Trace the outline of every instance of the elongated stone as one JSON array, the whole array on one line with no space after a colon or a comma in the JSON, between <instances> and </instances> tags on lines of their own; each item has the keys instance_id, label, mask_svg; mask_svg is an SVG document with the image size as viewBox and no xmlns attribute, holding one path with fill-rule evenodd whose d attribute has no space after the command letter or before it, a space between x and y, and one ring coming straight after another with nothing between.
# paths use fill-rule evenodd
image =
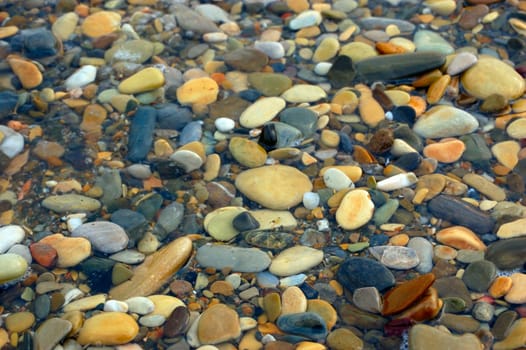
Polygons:
<instances>
[{"instance_id":1,"label":"elongated stone","mask_svg":"<svg viewBox=\"0 0 526 350\"><path fill-rule=\"evenodd\" d=\"M491 232L495 224L495 223L489 214L480 210L474 206L458 198L447 195L440 195L429 201L428 208L433 215L437 217L458 225L467 227L474 231L475 233L480 234Z\"/></svg>"},{"instance_id":2,"label":"elongated stone","mask_svg":"<svg viewBox=\"0 0 526 350\"><path fill-rule=\"evenodd\" d=\"M259 272L264 270L270 265L271 261L268 255L259 249L253 248L244 248L221 245L212 245L208 244L202 246L197 250L196 259L199 264L204 267L213 267L217 269L229 268L236 272Z\"/></svg>"},{"instance_id":3,"label":"elongated stone","mask_svg":"<svg viewBox=\"0 0 526 350\"><path fill-rule=\"evenodd\" d=\"M151 107L140 107L136 112L132 120L132 121L128 138L128 159L133 162L138 162L144 160L151 147L153 140L153 135L157 114L156 110Z\"/></svg>"},{"instance_id":4,"label":"elongated stone","mask_svg":"<svg viewBox=\"0 0 526 350\"><path fill-rule=\"evenodd\" d=\"M110 290L110 294L113 299L122 300L137 296L147 296L152 294L160 288L187 260L192 251L192 241L186 237L182 237L175 240L155 253L147 257L143 263L135 269L133 278Z\"/></svg>"},{"instance_id":5,"label":"elongated stone","mask_svg":"<svg viewBox=\"0 0 526 350\"><path fill-rule=\"evenodd\" d=\"M485 259L494 263L499 269L503 269L505 270L517 268L522 266L526 260L526 237L521 237L506 239L497 241L489 245L485 255Z\"/></svg>"},{"instance_id":6,"label":"elongated stone","mask_svg":"<svg viewBox=\"0 0 526 350\"><path fill-rule=\"evenodd\" d=\"M310 312L306 312L302 313L289 314L278 317L277 326L284 332L303 336L315 340L324 340L328 333L327 326L322 317L317 314Z\"/></svg>"},{"instance_id":7,"label":"elongated stone","mask_svg":"<svg viewBox=\"0 0 526 350\"><path fill-rule=\"evenodd\" d=\"M429 52L416 52L414 53L384 55L366 59L355 64L358 79L368 82L372 82L378 80L386 81L399 79L419 74L426 71L440 67L445 63L445 56L441 54Z\"/></svg>"}]
</instances>

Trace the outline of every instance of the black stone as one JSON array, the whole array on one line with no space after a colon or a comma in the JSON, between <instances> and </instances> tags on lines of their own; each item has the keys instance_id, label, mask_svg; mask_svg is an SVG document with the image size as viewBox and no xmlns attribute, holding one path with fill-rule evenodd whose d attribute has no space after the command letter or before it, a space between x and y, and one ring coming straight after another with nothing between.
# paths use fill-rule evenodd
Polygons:
<instances>
[{"instance_id":1,"label":"black stone","mask_svg":"<svg viewBox=\"0 0 526 350\"><path fill-rule=\"evenodd\" d=\"M258 229L260 226L259 222L247 211L246 211L239 214L233 219L232 223L234 228L240 232L243 232Z\"/></svg>"},{"instance_id":2,"label":"black stone","mask_svg":"<svg viewBox=\"0 0 526 350\"><path fill-rule=\"evenodd\" d=\"M121 226L125 230L129 237L132 242L136 242L142 238L146 231L148 227L148 222L145 217L141 213L128 209L119 209L111 214L110 221Z\"/></svg>"},{"instance_id":3,"label":"black stone","mask_svg":"<svg viewBox=\"0 0 526 350\"><path fill-rule=\"evenodd\" d=\"M416 117L416 113L414 109L412 107L408 106L395 106L391 111L393 118L393 120L398 122L407 124L411 126L415 123Z\"/></svg>"},{"instance_id":4,"label":"black stone","mask_svg":"<svg viewBox=\"0 0 526 350\"><path fill-rule=\"evenodd\" d=\"M38 28L34 29L24 30L21 35L24 47L24 52L26 57L33 59L35 59L52 56L57 54L57 40L54 36L51 31L44 28Z\"/></svg>"},{"instance_id":5,"label":"black stone","mask_svg":"<svg viewBox=\"0 0 526 350\"><path fill-rule=\"evenodd\" d=\"M139 107L132 119L128 140L128 159L133 162L137 162L144 161L153 143L153 135L156 123L157 110L152 107Z\"/></svg>"},{"instance_id":6,"label":"black stone","mask_svg":"<svg viewBox=\"0 0 526 350\"><path fill-rule=\"evenodd\" d=\"M412 171L418 168L422 160L422 158L419 153L415 152L411 152L403 155L393 162L393 166L394 165L407 171Z\"/></svg>"},{"instance_id":7,"label":"black stone","mask_svg":"<svg viewBox=\"0 0 526 350\"><path fill-rule=\"evenodd\" d=\"M482 211L478 208L456 197L445 195L439 195L428 202L428 210L436 217L451 222L451 223L469 228L478 234L484 234L492 231L495 225L494 219L487 213Z\"/></svg>"},{"instance_id":8,"label":"black stone","mask_svg":"<svg viewBox=\"0 0 526 350\"><path fill-rule=\"evenodd\" d=\"M274 124L268 123L263 126L260 136L258 140L258 144L262 146L266 151L270 151L274 149L275 149L278 140L277 139L277 133Z\"/></svg>"},{"instance_id":9,"label":"black stone","mask_svg":"<svg viewBox=\"0 0 526 350\"><path fill-rule=\"evenodd\" d=\"M187 308L183 306L180 306L175 308L167 319L164 325L164 336L171 338L178 336L183 334L188 324L190 315Z\"/></svg>"},{"instance_id":10,"label":"black stone","mask_svg":"<svg viewBox=\"0 0 526 350\"><path fill-rule=\"evenodd\" d=\"M327 74L327 78L328 78L333 88L339 89L340 88L353 85L353 81L356 76L356 71L353 63L351 58L345 55L341 55L336 58Z\"/></svg>"},{"instance_id":11,"label":"black stone","mask_svg":"<svg viewBox=\"0 0 526 350\"><path fill-rule=\"evenodd\" d=\"M91 288L93 293L98 293L107 292L111 288L112 284L112 273L113 267L116 262L112 260L93 256L84 261L79 264L80 269L88 278L88 283Z\"/></svg>"},{"instance_id":12,"label":"black stone","mask_svg":"<svg viewBox=\"0 0 526 350\"><path fill-rule=\"evenodd\" d=\"M352 257L343 262L340 266L336 275L336 279L347 289L352 292L359 288L375 286L380 292L391 287L395 284L395 278L389 269L375 260L361 257Z\"/></svg>"}]
</instances>

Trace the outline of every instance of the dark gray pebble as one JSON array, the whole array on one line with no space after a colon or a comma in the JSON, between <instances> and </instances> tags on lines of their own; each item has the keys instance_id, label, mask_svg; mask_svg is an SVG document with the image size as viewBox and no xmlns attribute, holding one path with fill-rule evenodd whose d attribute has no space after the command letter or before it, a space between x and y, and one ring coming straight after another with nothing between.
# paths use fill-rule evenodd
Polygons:
<instances>
[{"instance_id":1,"label":"dark gray pebble","mask_svg":"<svg viewBox=\"0 0 526 350\"><path fill-rule=\"evenodd\" d=\"M352 292L358 288L367 287L376 287L380 292L391 287L395 284L395 279L390 270L380 263L373 259L358 257L354 257L348 259L341 264L336 275L336 279L347 289Z\"/></svg>"},{"instance_id":2,"label":"dark gray pebble","mask_svg":"<svg viewBox=\"0 0 526 350\"><path fill-rule=\"evenodd\" d=\"M144 161L153 143L153 135L156 123L157 111L151 107L139 107L134 115L131 119L131 124L128 139L128 159L133 162L137 162Z\"/></svg>"},{"instance_id":3,"label":"dark gray pebble","mask_svg":"<svg viewBox=\"0 0 526 350\"><path fill-rule=\"evenodd\" d=\"M319 315L311 312L289 314L278 317L277 326L284 332L309 338L318 341L324 340L326 337L328 332L326 323Z\"/></svg>"}]
</instances>

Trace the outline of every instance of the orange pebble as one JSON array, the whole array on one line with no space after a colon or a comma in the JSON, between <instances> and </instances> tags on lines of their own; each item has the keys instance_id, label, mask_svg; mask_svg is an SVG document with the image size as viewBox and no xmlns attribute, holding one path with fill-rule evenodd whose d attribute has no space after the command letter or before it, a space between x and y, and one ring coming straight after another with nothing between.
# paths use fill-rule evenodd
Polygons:
<instances>
[{"instance_id":1,"label":"orange pebble","mask_svg":"<svg viewBox=\"0 0 526 350\"><path fill-rule=\"evenodd\" d=\"M83 4L80 4L76 6L74 12L81 17L87 17L89 14L89 8L87 5Z\"/></svg>"},{"instance_id":2,"label":"orange pebble","mask_svg":"<svg viewBox=\"0 0 526 350\"><path fill-rule=\"evenodd\" d=\"M389 239L389 243L392 245L397 246L405 246L408 244L409 240L410 239L408 235L404 233L400 234L395 235Z\"/></svg>"},{"instance_id":3,"label":"orange pebble","mask_svg":"<svg viewBox=\"0 0 526 350\"><path fill-rule=\"evenodd\" d=\"M452 163L458 160L462 155L465 150L465 144L461 141L457 139L451 138L445 138L439 142L432 144L427 145L424 149L423 153L426 157L435 159L442 163Z\"/></svg>"},{"instance_id":4,"label":"orange pebble","mask_svg":"<svg viewBox=\"0 0 526 350\"><path fill-rule=\"evenodd\" d=\"M426 110L427 106L427 102L422 97L414 95L413 94L410 98L408 105L414 109L417 117L421 116Z\"/></svg>"},{"instance_id":5,"label":"orange pebble","mask_svg":"<svg viewBox=\"0 0 526 350\"><path fill-rule=\"evenodd\" d=\"M375 46L377 51L378 51L382 54L399 54L407 52L404 48L394 44L386 42L377 42Z\"/></svg>"},{"instance_id":6,"label":"orange pebble","mask_svg":"<svg viewBox=\"0 0 526 350\"><path fill-rule=\"evenodd\" d=\"M210 77L219 85L223 83L226 79L225 75L222 73L218 72L216 73L212 73Z\"/></svg>"},{"instance_id":7,"label":"orange pebble","mask_svg":"<svg viewBox=\"0 0 526 350\"><path fill-rule=\"evenodd\" d=\"M283 335L284 333L273 323L268 322L263 324L258 325L258 331L263 334L278 334Z\"/></svg>"},{"instance_id":8,"label":"orange pebble","mask_svg":"<svg viewBox=\"0 0 526 350\"><path fill-rule=\"evenodd\" d=\"M330 280L329 283L330 286L333 287L333 288L338 296L344 295L343 294L343 288L341 284L338 281L334 280Z\"/></svg>"},{"instance_id":9,"label":"orange pebble","mask_svg":"<svg viewBox=\"0 0 526 350\"><path fill-rule=\"evenodd\" d=\"M510 277L506 276L498 276L493 282L490 287L488 291L491 296L495 298L499 298L507 294L510 289L512 286L512 280Z\"/></svg>"}]
</instances>

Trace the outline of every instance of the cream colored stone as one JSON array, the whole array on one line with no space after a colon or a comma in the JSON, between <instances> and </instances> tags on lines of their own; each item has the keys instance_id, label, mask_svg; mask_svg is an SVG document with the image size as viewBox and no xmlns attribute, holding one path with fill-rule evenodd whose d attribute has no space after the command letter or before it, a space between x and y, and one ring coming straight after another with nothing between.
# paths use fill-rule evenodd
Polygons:
<instances>
[{"instance_id":1,"label":"cream colored stone","mask_svg":"<svg viewBox=\"0 0 526 350\"><path fill-rule=\"evenodd\" d=\"M349 230L353 230L363 226L372 218L374 211L374 205L368 192L362 189L358 189L348 192L342 200L339 207L336 212L336 220L343 229Z\"/></svg>"},{"instance_id":2,"label":"cream colored stone","mask_svg":"<svg viewBox=\"0 0 526 350\"><path fill-rule=\"evenodd\" d=\"M91 344L100 346L101 345L116 345L125 344L133 340L136 336L138 334L139 328L136 322L131 316L124 313L116 312L99 313L86 320L79 333L77 340L78 343L82 345L87 345Z\"/></svg>"}]
</instances>

